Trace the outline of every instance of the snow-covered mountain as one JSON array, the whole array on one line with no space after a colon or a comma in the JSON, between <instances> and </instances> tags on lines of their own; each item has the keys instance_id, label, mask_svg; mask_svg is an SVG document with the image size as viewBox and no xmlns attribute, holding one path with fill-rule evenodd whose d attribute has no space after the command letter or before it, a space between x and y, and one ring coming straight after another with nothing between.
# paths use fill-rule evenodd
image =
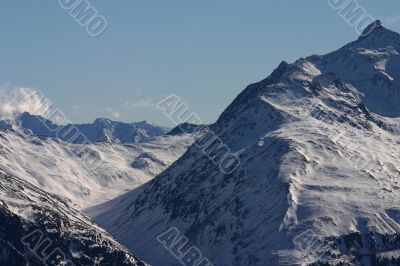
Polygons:
<instances>
[{"instance_id":1,"label":"snow-covered mountain","mask_svg":"<svg viewBox=\"0 0 400 266\"><path fill-rule=\"evenodd\" d=\"M73 204L79 209L101 203L114 198L143 184L164 170L184 153L193 141L193 136L187 135L154 137L150 142L131 144L121 144L102 142L91 144L72 144L56 139L26 134L11 130L0 131L0 168L18 177L47 191L58 195Z\"/></svg>"},{"instance_id":2,"label":"snow-covered mountain","mask_svg":"<svg viewBox=\"0 0 400 266\"><path fill-rule=\"evenodd\" d=\"M119 244L106 232L95 224L87 217L57 197L0 169L0 265L127 265L146 266L143 262L133 255L124 247Z\"/></svg>"},{"instance_id":3,"label":"snow-covered mountain","mask_svg":"<svg viewBox=\"0 0 400 266\"><path fill-rule=\"evenodd\" d=\"M223 174L198 145L194 145L168 169L146 184L116 199L91 209L87 212L123 244L153 265L172 265L178 262L157 240L157 236L171 228L176 228L187 237L190 245L183 246L178 253L183 253L186 247L194 246L215 265L400 265L400 99L400 35L385 28L378 21L371 33L327 55L305 57L291 64L284 62L266 79L247 87L222 114L218 120L210 129L239 156L241 164L233 173ZM205 143L206 133L200 143Z\"/></svg>"},{"instance_id":4,"label":"snow-covered mountain","mask_svg":"<svg viewBox=\"0 0 400 266\"><path fill-rule=\"evenodd\" d=\"M84 144L68 143L50 130L59 126L44 118L24 113L16 120L0 121L0 147L0 265L136 265L144 266L145 264L112 238L108 233L95 224L87 217L80 210L112 199L145 183L165 169L184 153L193 142L194 136L183 134L174 136L166 135L155 126L145 122L126 124L98 118L93 124L83 125L66 125L59 134L74 126L92 138L93 142ZM103 132L107 139L94 137L97 131ZM136 134L133 141L128 139L132 134ZM119 143L121 142L136 142L138 143Z\"/></svg>"},{"instance_id":5,"label":"snow-covered mountain","mask_svg":"<svg viewBox=\"0 0 400 266\"><path fill-rule=\"evenodd\" d=\"M160 127L145 121L133 123L126 123L113 121L105 118L99 118L90 124L69 124L64 126L60 126L45 118L25 112L20 115L14 120L6 120L0 121L0 128L5 129L19 129L27 133L39 136L43 136L56 138L77 144L101 142L120 143L135 143L147 141L153 137L164 135L166 132ZM77 134L76 131L78 131L84 136L80 137L73 137Z\"/></svg>"}]
</instances>

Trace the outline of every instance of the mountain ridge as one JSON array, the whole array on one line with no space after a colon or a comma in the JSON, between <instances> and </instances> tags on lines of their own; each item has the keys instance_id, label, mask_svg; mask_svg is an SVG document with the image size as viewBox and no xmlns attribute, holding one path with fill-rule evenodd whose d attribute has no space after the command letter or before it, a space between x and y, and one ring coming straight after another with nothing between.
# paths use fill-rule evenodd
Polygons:
<instances>
[{"instance_id":1,"label":"mountain ridge","mask_svg":"<svg viewBox=\"0 0 400 266\"><path fill-rule=\"evenodd\" d=\"M235 172L225 176L195 144L169 168L145 185L116 199L88 210L90 216L115 236L119 241L151 262L161 256L168 256L167 264L176 260L155 241L157 235L173 227L177 228L215 265L398 265L400 256L400 201L400 165L397 158L400 151L400 112L399 103L400 36L377 23L378 27L369 34L329 54L308 56L290 64L283 62L265 79L249 86L237 96L210 128L227 145L240 156L241 164ZM313 247L306 240L314 237Z\"/></svg>"},{"instance_id":2,"label":"mountain ridge","mask_svg":"<svg viewBox=\"0 0 400 266\"><path fill-rule=\"evenodd\" d=\"M12 129L35 135L55 138L76 144L80 144L100 142L119 143L137 143L146 141L154 137L155 137L167 134L162 128L154 124L145 121L129 123L120 122L105 118L98 118L89 124L75 124L59 125L41 116L29 114L27 111L12 120L6 120L0 121L0 128L5 129Z\"/></svg>"}]
</instances>

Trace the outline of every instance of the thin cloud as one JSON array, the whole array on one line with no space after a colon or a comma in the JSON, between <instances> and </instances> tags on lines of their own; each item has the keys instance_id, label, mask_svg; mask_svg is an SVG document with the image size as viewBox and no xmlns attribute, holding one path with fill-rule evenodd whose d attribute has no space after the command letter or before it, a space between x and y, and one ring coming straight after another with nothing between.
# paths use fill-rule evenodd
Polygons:
<instances>
[{"instance_id":1,"label":"thin cloud","mask_svg":"<svg viewBox=\"0 0 400 266\"><path fill-rule=\"evenodd\" d=\"M52 106L52 102L48 99L40 92L30 88L18 87L11 87L8 85L2 85L0 88L0 119L15 119L19 115L25 112L29 112L30 114L39 115L45 117L49 115Z\"/></svg>"},{"instance_id":2,"label":"thin cloud","mask_svg":"<svg viewBox=\"0 0 400 266\"><path fill-rule=\"evenodd\" d=\"M383 24L387 26L391 26L400 22L400 15L397 16L389 17L383 19Z\"/></svg>"}]
</instances>

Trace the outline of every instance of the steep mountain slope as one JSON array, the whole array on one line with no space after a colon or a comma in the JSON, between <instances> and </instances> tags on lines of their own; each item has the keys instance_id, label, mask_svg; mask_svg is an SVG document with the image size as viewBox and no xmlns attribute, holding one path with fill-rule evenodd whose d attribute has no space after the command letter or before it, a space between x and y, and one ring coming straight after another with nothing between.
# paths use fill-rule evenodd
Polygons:
<instances>
[{"instance_id":1,"label":"steep mountain slope","mask_svg":"<svg viewBox=\"0 0 400 266\"><path fill-rule=\"evenodd\" d=\"M143 262L136 258L125 248L119 244L107 233L88 218L72 208L66 203L39 188L0 170L0 265L129 265L146 266Z\"/></svg>"},{"instance_id":2,"label":"steep mountain slope","mask_svg":"<svg viewBox=\"0 0 400 266\"><path fill-rule=\"evenodd\" d=\"M91 144L71 144L51 138L38 137L17 132L12 130L0 131L0 167L19 178L38 186L49 192L56 194L74 204L78 208L82 208L110 200L143 184L161 172L184 153L193 141L193 137L189 135L155 137L146 143L128 144L99 143Z\"/></svg>"},{"instance_id":3,"label":"steep mountain slope","mask_svg":"<svg viewBox=\"0 0 400 266\"><path fill-rule=\"evenodd\" d=\"M291 64L284 62L265 80L247 87L222 114L211 130L240 157L241 164L233 173L224 175L198 145L194 145L173 165L147 184L116 199L91 209L88 213L121 242L154 265L171 265L178 262L157 240L157 236L171 228L176 228L215 265L400 265L400 165L399 161L400 143L400 108L399 102L400 85L400 35L384 28L379 22L372 33L332 53L322 56L311 56ZM206 142L207 132L199 143ZM190 245L181 248L183 254ZM206 145L213 146L212 140Z\"/></svg>"},{"instance_id":4,"label":"steep mountain slope","mask_svg":"<svg viewBox=\"0 0 400 266\"><path fill-rule=\"evenodd\" d=\"M8 120L0 121L0 128L5 129L16 129L20 128L23 131L38 136L43 136L57 138L71 143L80 144L100 142L121 143L136 143L146 141L153 137L160 136L165 134L164 130L160 127L145 121L134 123L128 123L118 122L103 118L98 118L91 124L69 124L64 126L60 126L40 116L30 114L25 112L14 120ZM78 130L84 137L76 136L76 130Z\"/></svg>"}]
</instances>

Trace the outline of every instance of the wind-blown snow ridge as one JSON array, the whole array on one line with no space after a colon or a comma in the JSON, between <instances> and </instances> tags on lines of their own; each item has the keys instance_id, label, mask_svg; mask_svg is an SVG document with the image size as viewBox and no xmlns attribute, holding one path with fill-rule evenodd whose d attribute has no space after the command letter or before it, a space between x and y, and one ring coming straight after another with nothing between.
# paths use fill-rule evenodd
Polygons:
<instances>
[{"instance_id":1,"label":"wind-blown snow ridge","mask_svg":"<svg viewBox=\"0 0 400 266\"><path fill-rule=\"evenodd\" d=\"M223 175L194 145L169 168L144 186L89 211L93 218L111 232L119 241L151 263L164 255L166 264L176 262L156 240L156 236L172 227L176 227L216 265L398 265L400 254L400 165L399 160L400 144L400 83L400 36L378 24L374 31L334 52L325 55L302 58L291 64L284 62L266 79L246 88L223 113L211 129L234 151L240 152L241 165L233 174Z\"/></svg>"}]
</instances>

